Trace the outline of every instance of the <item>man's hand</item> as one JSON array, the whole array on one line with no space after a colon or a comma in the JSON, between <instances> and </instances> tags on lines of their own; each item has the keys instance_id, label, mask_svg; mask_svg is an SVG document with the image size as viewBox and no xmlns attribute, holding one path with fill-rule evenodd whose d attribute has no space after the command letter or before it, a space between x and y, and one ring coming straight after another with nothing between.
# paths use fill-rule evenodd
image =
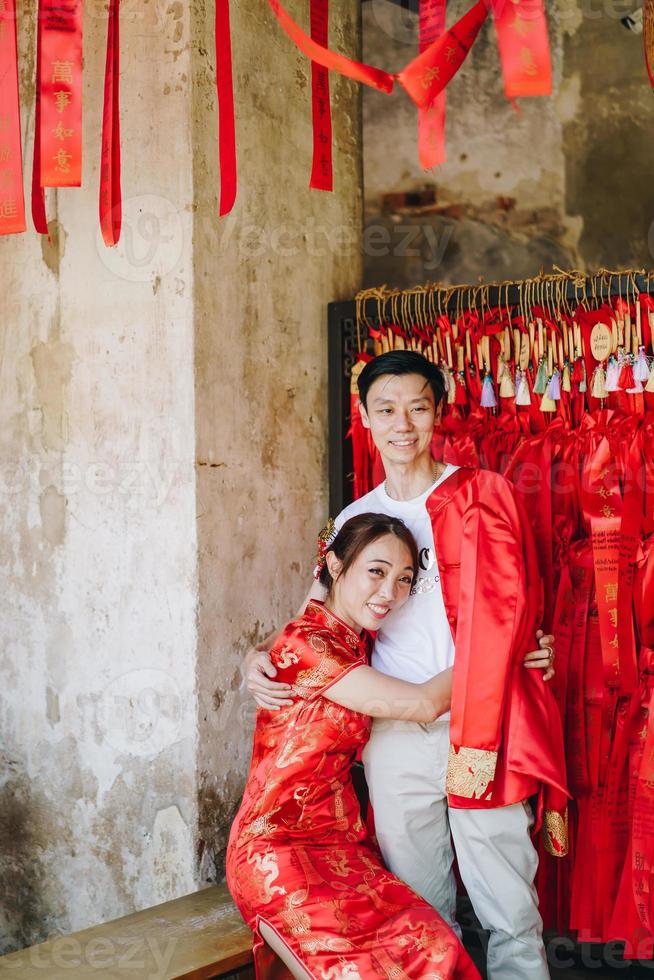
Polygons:
<instances>
[{"instance_id":1,"label":"man's hand","mask_svg":"<svg viewBox=\"0 0 654 980\"><path fill-rule=\"evenodd\" d=\"M555 638L551 635L544 635L543 630L539 629L536 634L540 649L526 654L523 663L526 668L536 668L544 671L543 678L544 681L549 681L555 674L554 662L555 656L554 648Z\"/></svg>"},{"instance_id":2,"label":"man's hand","mask_svg":"<svg viewBox=\"0 0 654 980\"><path fill-rule=\"evenodd\" d=\"M273 664L267 651L255 647L245 656L245 678L247 691L252 695L259 706L270 710L277 710L281 707L293 704L291 687L287 684L274 681L277 671Z\"/></svg>"}]
</instances>

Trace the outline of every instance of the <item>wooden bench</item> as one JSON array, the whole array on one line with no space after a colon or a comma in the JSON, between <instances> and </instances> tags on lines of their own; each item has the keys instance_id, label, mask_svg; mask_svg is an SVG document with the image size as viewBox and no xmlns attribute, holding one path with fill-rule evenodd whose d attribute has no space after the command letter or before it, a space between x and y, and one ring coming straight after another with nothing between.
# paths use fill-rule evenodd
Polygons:
<instances>
[{"instance_id":1,"label":"wooden bench","mask_svg":"<svg viewBox=\"0 0 654 980\"><path fill-rule=\"evenodd\" d=\"M53 938L43 943L0 958L0 977L15 977L21 980L85 980L100 975L104 978L137 978L143 980L207 980L221 975L238 973L244 977L252 977L252 935L237 910L225 885L221 884L70 935Z\"/></svg>"}]
</instances>

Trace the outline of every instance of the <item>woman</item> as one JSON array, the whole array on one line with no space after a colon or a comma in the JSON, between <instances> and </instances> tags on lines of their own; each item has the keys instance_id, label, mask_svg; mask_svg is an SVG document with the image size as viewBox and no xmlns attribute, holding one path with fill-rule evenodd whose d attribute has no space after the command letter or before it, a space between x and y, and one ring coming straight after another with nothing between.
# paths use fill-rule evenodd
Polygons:
<instances>
[{"instance_id":1,"label":"woman","mask_svg":"<svg viewBox=\"0 0 654 980\"><path fill-rule=\"evenodd\" d=\"M277 953L296 979L363 980L379 977L471 980L479 976L458 939L433 908L383 867L377 848L365 830L350 775L351 765L368 737L371 716L429 723L448 710L451 690L450 669L422 684L412 684L385 675L367 666L369 632L407 600L419 566L415 541L401 520L384 515L363 514L346 521L326 555L320 579L329 591L325 604L311 600L303 615L286 626L270 651L274 665L298 697L280 711L258 710L251 767L242 804L231 831L227 860L227 881L238 907L255 934L255 960L259 977L269 974Z\"/></svg>"}]
</instances>

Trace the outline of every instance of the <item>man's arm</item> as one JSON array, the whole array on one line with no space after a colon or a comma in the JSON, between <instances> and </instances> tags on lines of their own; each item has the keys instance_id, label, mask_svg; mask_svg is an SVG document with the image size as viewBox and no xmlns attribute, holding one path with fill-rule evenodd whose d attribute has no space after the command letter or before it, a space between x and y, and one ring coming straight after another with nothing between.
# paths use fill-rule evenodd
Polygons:
<instances>
[{"instance_id":1,"label":"man's arm","mask_svg":"<svg viewBox=\"0 0 654 980\"><path fill-rule=\"evenodd\" d=\"M277 671L272 662L268 652L282 630L278 629L272 633L256 647L250 650L244 659L244 677L246 689L259 706L272 710L277 710L281 707L292 704L291 688L288 684L274 681ZM325 589L318 581L314 580L304 600L296 614L297 618L303 614L308 603L312 599L324 600L327 594Z\"/></svg>"}]
</instances>

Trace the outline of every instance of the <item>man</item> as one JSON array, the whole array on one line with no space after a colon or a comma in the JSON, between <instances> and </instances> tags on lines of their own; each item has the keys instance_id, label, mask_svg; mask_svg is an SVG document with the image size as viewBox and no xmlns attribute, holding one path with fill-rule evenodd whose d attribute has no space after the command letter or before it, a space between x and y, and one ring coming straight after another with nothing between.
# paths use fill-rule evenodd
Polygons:
<instances>
[{"instance_id":1,"label":"man","mask_svg":"<svg viewBox=\"0 0 654 980\"><path fill-rule=\"evenodd\" d=\"M370 430L384 466L386 482L344 509L335 522L337 530L347 518L369 510L402 518L418 541L421 570L409 600L377 633L372 662L377 669L409 681L422 681L454 664L452 732L448 717L428 726L407 722L375 722L363 758L379 843L388 867L429 901L455 929L455 883L452 871L452 837L461 875L477 916L490 933L487 957L489 980L546 980L548 973L534 881L538 858L530 837L533 818L527 798L548 780L564 794L564 776L555 773L562 746L549 753L546 732L533 729L549 725L542 676L512 667L516 650L522 657L525 624L533 628L533 596L523 574L530 538L522 531L511 485L497 474L449 466L434 460L430 451L437 409L444 394L443 376L435 366L414 351L396 351L379 356L366 365L358 380L363 425ZM275 673L265 655L249 655L248 688L263 707L277 707L290 692L269 680ZM525 666L546 669L545 680L552 676L552 639L539 633L542 650L526 654ZM544 755L546 771L532 770L529 751ZM308 596L321 599L323 591L314 583Z\"/></svg>"}]
</instances>

